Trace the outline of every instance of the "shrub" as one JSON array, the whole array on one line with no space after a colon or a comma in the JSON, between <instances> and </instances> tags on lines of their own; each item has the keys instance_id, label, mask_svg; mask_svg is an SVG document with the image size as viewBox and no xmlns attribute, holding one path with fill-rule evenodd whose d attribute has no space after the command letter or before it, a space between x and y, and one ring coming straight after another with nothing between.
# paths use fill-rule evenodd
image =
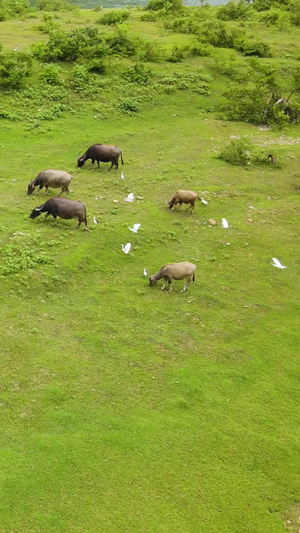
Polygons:
<instances>
[{"instance_id":1,"label":"shrub","mask_svg":"<svg viewBox=\"0 0 300 533\"><path fill-rule=\"evenodd\" d=\"M234 41L234 48L240 51L246 56L268 57L272 57L271 56L270 48L268 44L260 41L251 41L244 37Z\"/></svg>"},{"instance_id":2,"label":"shrub","mask_svg":"<svg viewBox=\"0 0 300 533\"><path fill-rule=\"evenodd\" d=\"M10 52L12 53L0 54L0 85L5 88L10 89L17 89L21 87L24 82L24 78L29 75L32 65L32 60L29 54L21 52Z\"/></svg>"},{"instance_id":3,"label":"shrub","mask_svg":"<svg viewBox=\"0 0 300 533\"><path fill-rule=\"evenodd\" d=\"M106 14L99 18L96 22L101 24L108 25L122 24L124 22L129 18L129 12L127 11L113 11Z\"/></svg>"},{"instance_id":4,"label":"shrub","mask_svg":"<svg viewBox=\"0 0 300 533\"><path fill-rule=\"evenodd\" d=\"M224 20L245 20L249 15L249 7L244 0L237 1L230 1L219 9L217 13L217 18Z\"/></svg>"},{"instance_id":5,"label":"shrub","mask_svg":"<svg viewBox=\"0 0 300 533\"><path fill-rule=\"evenodd\" d=\"M78 9L78 7L70 3L66 0L38 0L37 3L37 9L41 11L74 11Z\"/></svg>"},{"instance_id":6,"label":"shrub","mask_svg":"<svg viewBox=\"0 0 300 533\"><path fill-rule=\"evenodd\" d=\"M171 54L168 59L169 62L177 63L182 61L184 58L184 50L176 45L172 48Z\"/></svg>"},{"instance_id":7,"label":"shrub","mask_svg":"<svg viewBox=\"0 0 300 533\"><path fill-rule=\"evenodd\" d=\"M253 145L252 141L249 138L245 137L244 138L232 139L230 142L218 156L218 158L234 165L243 166L250 165L252 157L251 152Z\"/></svg>"},{"instance_id":8,"label":"shrub","mask_svg":"<svg viewBox=\"0 0 300 533\"><path fill-rule=\"evenodd\" d=\"M122 25L117 27L116 31L112 35L107 37L106 41L108 45L110 52L116 54L123 55L129 57L135 55L137 46L136 40L130 34L128 28Z\"/></svg>"},{"instance_id":9,"label":"shrub","mask_svg":"<svg viewBox=\"0 0 300 533\"><path fill-rule=\"evenodd\" d=\"M152 71L150 69L146 68L144 64L140 63L139 63L127 68L122 75L124 79L126 79L128 82L135 83L142 85L147 85L149 79L152 75Z\"/></svg>"},{"instance_id":10,"label":"shrub","mask_svg":"<svg viewBox=\"0 0 300 533\"><path fill-rule=\"evenodd\" d=\"M203 57L212 55L213 48L214 47L208 44L200 43L196 45L191 47L190 51L191 55L196 56Z\"/></svg>"},{"instance_id":11,"label":"shrub","mask_svg":"<svg viewBox=\"0 0 300 533\"><path fill-rule=\"evenodd\" d=\"M81 58L103 57L107 52L107 48L103 39L98 33L97 27L85 27L83 28L77 28L73 30L67 31L61 29L52 31L50 33L48 43L38 42L33 44L31 48L32 52L35 57L49 61L65 60L66 61L74 61Z\"/></svg>"},{"instance_id":12,"label":"shrub","mask_svg":"<svg viewBox=\"0 0 300 533\"><path fill-rule=\"evenodd\" d=\"M26 0L2 0L0 3L0 21L2 21L17 17L22 17L28 14L31 8L29 2Z\"/></svg>"},{"instance_id":13,"label":"shrub","mask_svg":"<svg viewBox=\"0 0 300 533\"><path fill-rule=\"evenodd\" d=\"M90 80L90 77L89 72L87 67L83 65L75 65L71 71L70 82L71 87L76 91L74 92L80 92L84 91Z\"/></svg>"},{"instance_id":14,"label":"shrub","mask_svg":"<svg viewBox=\"0 0 300 533\"><path fill-rule=\"evenodd\" d=\"M60 24L56 21L54 21L52 16L48 14L45 14L43 17L43 23L38 26L37 25L37 30L44 33L48 34L52 31L59 28Z\"/></svg>"},{"instance_id":15,"label":"shrub","mask_svg":"<svg viewBox=\"0 0 300 533\"><path fill-rule=\"evenodd\" d=\"M44 64L42 70L40 74L40 79L51 85L56 85L58 86L63 85L63 81L60 76L61 72L61 68L57 65L53 64Z\"/></svg>"},{"instance_id":16,"label":"shrub","mask_svg":"<svg viewBox=\"0 0 300 533\"><path fill-rule=\"evenodd\" d=\"M182 10L183 6L183 4L182 0L149 0L149 1L146 7L147 10L158 11L163 10L168 13L180 10Z\"/></svg>"},{"instance_id":17,"label":"shrub","mask_svg":"<svg viewBox=\"0 0 300 533\"><path fill-rule=\"evenodd\" d=\"M105 74L107 70L107 65L105 61L103 59L94 57L96 58L91 59L86 65L88 69L90 72L94 72L100 74Z\"/></svg>"},{"instance_id":18,"label":"shrub","mask_svg":"<svg viewBox=\"0 0 300 533\"><path fill-rule=\"evenodd\" d=\"M250 123L259 124L263 123L265 119L264 112L267 102L268 93L264 86L259 86L253 83L254 84L239 84L233 87L223 95L229 100L222 108L223 116L226 120L250 122Z\"/></svg>"},{"instance_id":19,"label":"shrub","mask_svg":"<svg viewBox=\"0 0 300 533\"><path fill-rule=\"evenodd\" d=\"M122 112L126 114L132 115L138 112L140 107L140 103L139 103L138 99L128 97L126 98L121 98L119 103L117 107Z\"/></svg>"},{"instance_id":20,"label":"shrub","mask_svg":"<svg viewBox=\"0 0 300 533\"><path fill-rule=\"evenodd\" d=\"M211 19L201 26L201 32L198 39L206 41L212 45L216 47L234 48L234 43L237 39L241 38L244 33L244 30L232 28L223 22L215 19Z\"/></svg>"},{"instance_id":21,"label":"shrub","mask_svg":"<svg viewBox=\"0 0 300 533\"><path fill-rule=\"evenodd\" d=\"M128 28L124 25L119 25L114 33L106 38L106 42L110 53L127 57L136 57L142 61L159 61L162 57L164 52L161 47L156 44L155 42L146 40L141 37L134 34L130 33Z\"/></svg>"},{"instance_id":22,"label":"shrub","mask_svg":"<svg viewBox=\"0 0 300 533\"><path fill-rule=\"evenodd\" d=\"M253 0L253 6L256 11L266 11L272 8L273 7L281 7L288 6L291 2L291 0Z\"/></svg>"},{"instance_id":23,"label":"shrub","mask_svg":"<svg viewBox=\"0 0 300 533\"><path fill-rule=\"evenodd\" d=\"M158 16L156 12L152 11L149 11L141 16L141 20L143 21L150 22L156 22L158 20Z\"/></svg>"},{"instance_id":24,"label":"shrub","mask_svg":"<svg viewBox=\"0 0 300 533\"><path fill-rule=\"evenodd\" d=\"M179 33L192 34L196 34L200 33L201 27L199 21L192 17L180 17L173 19L167 19L164 23L164 27Z\"/></svg>"}]
</instances>

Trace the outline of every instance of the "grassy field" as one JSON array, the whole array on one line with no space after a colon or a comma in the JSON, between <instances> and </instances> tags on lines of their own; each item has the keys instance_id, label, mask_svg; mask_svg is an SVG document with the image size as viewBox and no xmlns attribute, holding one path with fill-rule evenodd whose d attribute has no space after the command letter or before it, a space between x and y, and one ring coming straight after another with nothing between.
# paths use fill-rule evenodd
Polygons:
<instances>
[{"instance_id":1,"label":"grassy field","mask_svg":"<svg viewBox=\"0 0 300 533\"><path fill-rule=\"evenodd\" d=\"M113 59L108 84L95 100L72 95L72 109L58 118L30 129L27 122L1 119L0 141L1 241L1 456L0 533L127 532L263 533L298 532L300 511L299 312L299 151L300 125L267 130L248 124L221 121L214 110L228 81L214 70L213 58L194 58L175 65L165 62L150 66L158 74L189 73L201 68L210 78L210 95L203 96L188 90L154 96L143 102L139 113L131 117L116 110L122 60ZM45 201L44 192L27 197L27 184L45 168L59 168L73 173L70 197L86 203L89 233L75 229L76 221L29 220L31 210ZM279 165L253 163L247 168L233 166L216 157L233 136L248 136L263 153L274 152ZM184 282L174 282L174 293L160 292L160 282L152 289L142 273L145 267L151 276L166 262L189 261L197 264L196 279L185 294L179 292ZM123 150L124 166L108 174L106 165L90 170L90 161L81 169L76 168L77 156L95 142L116 144ZM16 46L26 50L31 42L40 38L33 19L27 19L19 30L17 20L1 22L1 39L7 51ZM178 187L196 190L209 204L196 203L194 214L168 211L166 203ZM140 11L132 12L128 25L171 46L194 37L166 33L160 24L140 22ZM91 24L96 14L88 11L60 15L65 26ZM281 271L270 264L276 256L287 268ZM125 256L120 245L132 242L131 254ZM292 34L283 32L282 42L288 49ZM123 201L130 191L140 198L131 203ZM228 59L234 52L220 49L216 53ZM136 235L127 228L135 223L142 224ZM274 51L278 36L268 30ZM7 110L9 95L0 96ZM222 228L222 217L229 221L229 229ZM101 118L101 108L106 108L106 119ZM32 84L39 68L36 64Z\"/></svg>"}]
</instances>

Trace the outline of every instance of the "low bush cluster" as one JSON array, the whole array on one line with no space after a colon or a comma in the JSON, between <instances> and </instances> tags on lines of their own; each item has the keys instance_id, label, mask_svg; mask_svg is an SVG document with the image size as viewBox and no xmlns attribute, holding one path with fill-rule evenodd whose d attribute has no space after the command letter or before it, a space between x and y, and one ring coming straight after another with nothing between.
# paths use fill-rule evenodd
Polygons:
<instances>
[{"instance_id":1,"label":"low bush cluster","mask_svg":"<svg viewBox=\"0 0 300 533\"><path fill-rule=\"evenodd\" d=\"M249 6L249 3L246 3L245 0L240 0L238 1L230 1L219 9L217 13L217 17L222 20L226 21L233 20L245 20L250 17L251 9Z\"/></svg>"},{"instance_id":2,"label":"low bush cluster","mask_svg":"<svg viewBox=\"0 0 300 533\"><path fill-rule=\"evenodd\" d=\"M158 11L162 14L167 14L177 12L183 10L183 1L181 0L149 0L147 5L145 9L148 10L158 12Z\"/></svg>"},{"instance_id":3,"label":"low bush cluster","mask_svg":"<svg viewBox=\"0 0 300 533\"><path fill-rule=\"evenodd\" d=\"M236 77L237 83L231 85L230 89L226 91L224 95L227 99L227 103L222 107L222 117L227 120L238 121L242 121L257 124L268 124L283 127L287 124L299 121L299 104L297 100L292 104L287 100L282 97L283 90L282 85L282 73L274 68L261 64L257 58L252 58L247 61L249 61L248 70L240 71L240 75ZM298 76L295 71L293 85L291 89L297 91Z\"/></svg>"},{"instance_id":4,"label":"low bush cluster","mask_svg":"<svg viewBox=\"0 0 300 533\"><path fill-rule=\"evenodd\" d=\"M0 86L6 89L17 89L23 86L24 80L30 73L32 66L32 59L30 55L26 53L14 51L15 52L3 53L0 54Z\"/></svg>"},{"instance_id":5,"label":"low bush cluster","mask_svg":"<svg viewBox=\"0 0 300 533\"><path fill-rule=\"evenodd\" d=\"M247 137L232 139L228 145L224 147L223 151L218 155L218 159L220 159L230 163L234 165L242 166L246 166L251 164L253 145L252 141Z\"/></svg>"},{"instance_id":6,"label":"low bush cluster","mask_svg":"<svg viewBox=\"0 0 300 533\"><path fill-rule=\"evenodd\" d=\"M143 63L138 63L134 65L129 67L123 72L122 77L127 81L131 83L136 83L140 85L146 85L153 74L151 70L152 69L147 68Z\"/></svg>"},{"instance_id":7,"label":"low bush cluster","mask_svg":"<svg viewBox=\"0 0 300 533\"><path fill-rule=\"evenodd\" d=\"M43 41L36 42L32 46L32 52L35 57L49 62L61 60L68 61L75 61L81 58L85 58L89 59L95 57L103 57L107 52L107 48L104 39L98 33L97 27L85 27L83 28L78 28L68 31L61 29L50 31L48 44Z\"/></svg>"},{"instance_id":8,"label":"low bush cluster","mask_svg":"<svg viewBox=\"0 0 300 533\"><path fill-rule=\"evenodd\" d=\"M40 75L40 79L51 85L54 85L59 86L63 85L63 79L61 78L61 74L62 70L58 65L54 64L44 64L41 71Z\"/></svg>"},{"instance_id":9,"label":"low bush cluster","mask_svg":"<svg viewBox=\"0 0 300 533\"><path fill-rule=\"evenodd\" d=\"M235 40L234 45L235 48L240 51L246 56L271 57L271 53L270 48L268 44L261 41L253 41L244 37Z\"/></svg>"},{"instance_id":10,"label":"low bush cluster","mask_svg":"<svg viewBox=\"0 0 300 533\"><path fill-rule=\"evenodd\" d=\"M165 93L169 94L174 92L178 90L191 90L199 94L208 95L210 94L210 77L202 73L202 72L199 68L196 72L184 75L178 72L173 72L171 76L159 76L156 83L152 86L156 91Z\"/></svg>"},{"instance_id":11,"label":"low bush cluster","mask_svg":"<svg viewBox=\"0 0 300 533\"><path fill-rule=\"evenodd\" d=\"M0 5L0 21L3 21L18 17L18 18L22 18L28 15L32 8L27 0L1 0Z\"/></svg>"},{"instance_id":12,"label":"low bush cluster","mask_svg":"<svg viewBox=\"0 0 300 533\"><path fill-rule=\"evenodd\" d=\"M41 11L55 11L53 12L61 11L65 11L65 12L78 10L78 7L75 5L70 3L66 0L37 0L37 9Z\"/></svg>"},{"instance_id":13,"label":"low bush cluster","mask_svg":"<svg viewBox=\"0 0 300 533\"><path fill-rule=\"evenodd\" d=\"M129 11L112 11L102 16L102 17L96 20L97 23L105 25L112 25L121 24L125 22L129 17Z\"/></svg>"},{"instance_id":14,"label":"low bush cluster","mask_svg":"<svg viewBox=\"0 0 300 533\"><path fill-rule=\"evenodd\" d=\"M126 57L135 57L143 61L160 61L164 55L163 49L154 42L145 39L138 35L132 34L125 25L118 25L114 33L106 35L99 34L97 28L93 26L78 28L68 31L61 29L50 31L48 44L43 41L35 42L31 47L33 55L37 58L48 62L55 61L72 61L98 59L103 58L108 55L118 55ZM98 65L98 71L103 70L103 66Z\"/></svg>"}]
</instances>

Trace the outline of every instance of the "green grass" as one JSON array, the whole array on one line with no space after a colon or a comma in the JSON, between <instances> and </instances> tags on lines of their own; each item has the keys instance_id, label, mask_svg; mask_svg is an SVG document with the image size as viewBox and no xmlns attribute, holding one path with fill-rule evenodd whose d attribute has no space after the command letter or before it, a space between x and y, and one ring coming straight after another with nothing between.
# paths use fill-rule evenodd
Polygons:
<instances>
[{"instance_id":1,"label":"green grass","mask_svg":"<svg viewBox=\"0 0 300 533\"><path fill-rule=\"evenodd\" d=\"M18 268L21 249L48 262L1 276L1 465L0 532L124 532L283 533L299 502L299 274L299 124L282 131L263 131L248 124L223 122L206 109L215 107L227 82L224 77L215 83L212 58L196 58L178 65L151 65L157 73L188 72L200 66L213 77L209 98L186 91L155 95L137 116L123 116L114 109L119 96L120 71L110 74L111 86L95 101L71 97L75 112L27 131L25 122L1 121L0 146L0 190L2 201L0 270L7 264L7 245L13 247L12 265ZM31 210L45 201L44 194L26 196L28 183L45 168L60 168L73 174L70 197L86 203L90 233L75 229L76 221L29 220ZM280 167L255 163L246 169L229 165L216 157L232 135L248 135L263 152L273 150ZM142 269L153 275L165 262L186 261L197 262L196 280L184 295L179 293L183 283L175 281L172 295L148 284ZM76 168L77 155L95 142L113 143L122 148L125 165L116 172L107 173L108 164L90 171L90 161L81 169ZM185 212L170 212L165 203L179 187L196 190L209 202L206 207L199 201L192 216ZM106 120L95 119L94 107L104 96L112 111ZM13 33L4 43L8 49L14 39L16 21L3 23ZM123 201L129 192L144 198L131 204ZM280 271L270 264L275 256L288 268ZM121 243L132 242L131 255L122 254ZM137 236L127 227L141 222ZM94 14L81 11L81 24ZM229 220L230 229L222 229L221 218ZM30 30L29 43L38 34ZM177 36L163 37L175 43ZM208 219L218 222L212 228ZM217 51L229 56L232 51Z\"/></svg>"}]
</instances>

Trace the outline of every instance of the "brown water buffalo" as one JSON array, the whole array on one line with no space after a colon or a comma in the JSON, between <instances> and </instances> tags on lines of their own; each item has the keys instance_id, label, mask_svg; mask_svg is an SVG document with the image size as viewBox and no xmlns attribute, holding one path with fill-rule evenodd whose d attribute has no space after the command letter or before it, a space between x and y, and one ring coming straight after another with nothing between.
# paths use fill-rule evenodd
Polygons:
<instances>
[{"instance_id":1,"label":"brown water buffalo","mask_svg":"<svg viewBox=\"0 0 300 533\"><path fill-rule=\"evenodd\" d=\"M85 226L85 230L88 231L86 215L86 210L85 205L78 201L62 198L55 197L48 200L40 206L35 208L30 214L30 218L34 219L42 213L47 213L46 216L52 215L56 221L57 216L64 219L68 219L77 218L78 222L77 229L81 224L83 222Z\"/></svg>"},{"instance_id":2,"label":"brown water buffalo","mask_svg":"<svg viewBox=\"0 0 300 533\"><path fill-rule=\"evenodd\" d=\"M62 188L62 189L59 195L64 192L69 193L69 185L73 177L67 172L59 170L47 169L48 170L41 171L38 175L28 186L27 194L30 195L34 192L35 188L39 186L39 191L45 186L45 194L48 194L49 187L56 188Z\"/></svg>"},{"instance_id":3,"label":"brown water buffalo","mask_svg":"<svg viewBox=\"0 0 300 533\"><path fill-rule=\"evenodd\" d=\"M120 156L121 158L122 165L124 165L121 151L118 147L113 145L99 144L93 144L77 161L77 167L82 167L87 160L91 159L93 165L96 160L99 168L100 168L100 162L111 162L110 170L114 166L116 171L118 168L118 160Z\"/></svg>"},{"instance_id":4,"label":"brown water buffalo","mask_svg":"<svg viewBox=\"0 0 300 533\"><path fill-rule=\"evenodd\" d=\"M154 286L157 282L159 280L163 278L164 279L164 283L160 290L164 290L167 282L169 283L169 292L172 292L173 288L172 283L173 279L177 280L186 279L185 287L179 292L185 292L187 289L191 281L195 281L195 273L197 266L189 262L181 262L179 263L167 264L162 267L157 273L153 275L149 278L150 286Z\"/></svg>"},{"instance_id":5,"label":"brown water buffalo","mask_svg":"<svg viewBox=\"0 0 300 533\"><path fill-rule=\"evenodd\" d=\"M168 202L169 206L172 210L172 212L178 203L180 208L183 202L185 204L190 204L191 209L191 213L193 211L196 200L198 199L200 200L199 194L195 192L190 190L177 190L174 194L171 200Z\"/></svg>"}]
</instances>

